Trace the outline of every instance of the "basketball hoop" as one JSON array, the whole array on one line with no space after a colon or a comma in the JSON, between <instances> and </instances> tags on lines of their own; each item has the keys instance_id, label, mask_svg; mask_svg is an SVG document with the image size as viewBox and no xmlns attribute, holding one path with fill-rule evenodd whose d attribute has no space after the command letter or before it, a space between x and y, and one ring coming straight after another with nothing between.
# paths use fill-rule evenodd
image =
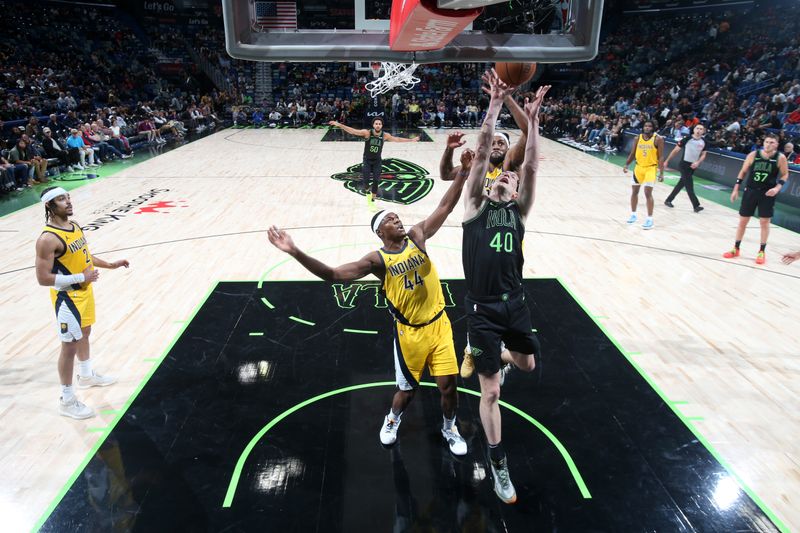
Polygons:
<instances>
[{"instance_id":1,"label":"basketball hoop","mask_svg":"<svg viewBox=\"0 0 800 533\"><path fill-rule=\"evenodd\" d=\"M418 66L416 63L406 64L386 62L379 63L371 63L370 68L377 78L364 86L370 93L373 98L394 88L399 87L409 90L419 83L420 79L414 76L414 72ZM383 76L378 76L381 69L385 70ZM376 68L377 64L381 68Z\"/></svg>"}]
</instances>

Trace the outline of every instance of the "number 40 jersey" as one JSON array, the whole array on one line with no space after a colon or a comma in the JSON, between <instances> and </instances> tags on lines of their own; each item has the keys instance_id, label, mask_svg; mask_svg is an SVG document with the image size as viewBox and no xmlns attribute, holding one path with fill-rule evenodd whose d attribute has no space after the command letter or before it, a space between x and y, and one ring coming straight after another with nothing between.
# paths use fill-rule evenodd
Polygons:
<instances>
[{"instance_id":1,"label":"number 40 jersey","mask_svg":"<svg viewBox=\"0 0 800 533\"><path fill-rule=\"evenodd\" d=\"M462 261L469 295L473 297L499 296L519 288L522 283L522 269L524 262L522 243L525 231L516 202L496 203L488 200L474 218L463 223Z\"/></svg>"}]
</instances>

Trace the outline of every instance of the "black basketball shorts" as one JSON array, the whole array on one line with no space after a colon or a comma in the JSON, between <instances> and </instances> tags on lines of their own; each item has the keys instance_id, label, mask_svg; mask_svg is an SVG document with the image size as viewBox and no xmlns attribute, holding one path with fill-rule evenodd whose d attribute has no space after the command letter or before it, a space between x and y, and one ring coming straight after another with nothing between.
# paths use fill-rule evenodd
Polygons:
<instances>
[{"instance_id":1,"label":"black basketball shorts","mask_svg":"<svg viewBox=\"0 0 800 533\"><path fill-rule=\"evenodd\" d=\"M503 364L500 358L501 340L510 351L539 356L540 346L537 336L533 333L530 312L527 305L524 292L520 289L516 292L494 298L474 298L469 296L465 298L466 313L468 321L468 336L475 368L481 374L492 375L498 372Z\"/></svg>"},{"instance_id":2,"label":"black basketball shorts","mask_svg":"<svg viewBox=\"0 0 800 533\"><path fill-rule=\"evenodd\" d=\"M747 217L752 217L758 209L758 218L771 218L774 214L774 207L777 196L768 197L765 193L770 189L755 189L747 187L744 191L739 211L740 216Z\"/></svg>"}]
</instances>

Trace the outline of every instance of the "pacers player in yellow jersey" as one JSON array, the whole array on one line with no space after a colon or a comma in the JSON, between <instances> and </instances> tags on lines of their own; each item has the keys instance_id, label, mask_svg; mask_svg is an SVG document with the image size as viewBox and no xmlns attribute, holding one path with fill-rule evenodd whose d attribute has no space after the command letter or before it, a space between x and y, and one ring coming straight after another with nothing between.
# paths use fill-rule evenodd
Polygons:
<instances>
[{"instance_id":1,"label":"pacers player in yellow jersey","mask_svg":"<svg viewBox=\"0 0 800 533\"><path fill-rule=\"evenodd\" d=\"M632 178L631 214L626 223L631 224L637 222L637 215L638 197L641 186L645 186L645 193L647 209L647 217L642 227L647 230L652 229L654 225L653 218L654 202L652 191L656 181L656 177L658 173L658 181L663 181L664 141L662 137L655 133L655 125L652 120L648 120L643 123L642 133L637 137L623 169L624 173L628 173L628 167L635 158L636 162Z\"/></svg>"},{"instance_id":2,"label":"pacers player in yellow jersey","mask_svg":"<svg viewBox=\"0 0 800 533\"><path fill-rule=\"evenodd\" d=\"M528 120L523 110L511 95L504 98L503 103L513 116L515 122L520 129L521 135L512 148L508 135L502 132L495 132L492 142L488 168L484 180L484 187L488 193L497 177L505 170L518 171L523 160L528 128ZM451 181L461 169L460 165L454 168L452 162L453 153L455 149L464 145L464 133L457 131L448 135L446 148L440 163L440 176L442 180Z\"/></svg>"},{"instance_id":3,"label":"pacers player in yellow jersey","mask_svg":"<svg viewBox=\"0 0 800 533\"><path fill-rule=\"evenodd\" d=\"M313 274L327 281L351 281L372 274L382 281L385 294L394 322L394 355L397 390L394 395L391 408L380 430L380 440L385 445L392 445L396 440L402 414L414 396L424 369L428 368L440 391L443 416L442 435L454 455L466 455L467 444L460 435L455 422L457 403L456 375L458 371L451 324L445 310L444 296L436 269L426 251L426 243L440 228L458 201L469 170L471 159L465 159L466 167L455 178L437 207L429 217L406 231L397 213L385 211L377 212L371 222L372 231L382 240L383 248L369 253L357 261L331 267L307 255L298 248L288 234L274 226L270 228L268 236L271 243L294 258Z\"/></svg>"},{"instance_id":4,"label":"pacers player in yellow jersey","mask_svg":"<svg viewBox=\"0 0 800 533\"><path fill-rule=\"evenodd\" d=\"M46 225L36 243L36 275L38 284L51 287L51 298L56 316L61 348L58 364L58 371L61 383L59 414L77 419L82 419L94 416L94 411L78 400L73 389L72 378L74 359L77 354L79 362L77 388L84 389L95 386L107 386L116 382L115 378L100 375L91 368L89 338L92 324L96 321L92 283L98 280L99 274L95 267L111 269L130 266L126 259L110 263L91 255L83 232L79 225L68 218L74 213L68 192L61 187L49 187L42 192L41 199L45 207Z\"/></svg>"}]
</instances>

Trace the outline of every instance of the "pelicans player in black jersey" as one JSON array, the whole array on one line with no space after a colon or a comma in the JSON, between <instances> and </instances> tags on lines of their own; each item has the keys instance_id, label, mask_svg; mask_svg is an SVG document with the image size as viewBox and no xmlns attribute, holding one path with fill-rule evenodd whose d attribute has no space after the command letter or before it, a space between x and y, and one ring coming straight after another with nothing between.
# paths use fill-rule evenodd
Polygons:
<instances>
[{"instance_id":1,"label":"pelicans player in black jersey","mask_svg":"<svg viewBox=\"0 0 800 533\"><path fill-rule=\"evenodd\" d=\"M770 226L770 220L774 213L774 206L777 196L788 178L788 162L784 154L778 152L779 141L775 134L770 133L765 136L762 149L751 152L746 157L731 195L731 202L735 202L739 193L739 188L746 177L747 181L739 210L740 217L733 249L723 254L724 258L735 258L740 256L740 245L750 218L758 211L761 234L760 249L754 261L758 264L764 264L766 260L765 253Z\"/></svg>"},{"instance_id":2,"label":"pelicans player in black jersey","mask_svg":"<svg viewBox=\"0 0 800 533\"><path fill-rule=\"evenodd\" d=\"M359 260L336 267L331 267L307 255L298 249L286 232L272 225L268 234L271 244L292 256L313 274L327 281L351 281L372 274L380 280L394 320L394 354L397 389L394 395L390 411L384 420L379 436L384 445L394 445L403 412L414 396L424 369L428 368L440 391L443 416L442 435L454 455L466 455L467 444L460 435L455 422L457 403L456 375L458 371L451 324L445 310L445 302L438 274L425 248L427 240L437 232L458 201L469 171L468 167L457 176L432 214L426 219L406 231L398 216L394 212L382 211L373 216L371 227L383 244L381 249L369 253Z\"/></svg>"},{"instance_id":3,"label":"pelicans player in black jersey","mask_svg":"<svg viewBox=\"0 0 800 533\"><path fill-rule=\"evenodd\" d=\"M501 444L501 419L498 402L500 395L500 370L503 363L512 363L521 370L532 371L535 365L534 356L539 353L539 342L533 332L522 283L524 225L533 203L536 174L538 166L539 109L549 86L539 88L532 101L525 105L528 127L523 163L520 168L521 178L513 171L503 171L494 182L488 194L485 190L483 178L489 157L489 145L494 133L494 121L504 98L512 91L492 72L485 76L492 99L481 131L465 198L462 257L468 294L465 299L469 338L474 366L478 373L481 390L480 416L489 446L489 457L496 495L506 503L515 503L517 496L509 474L507 460ZM501 341L507 348L501 351Z\"/></svg>"},{"instance_id":4,"label":"pelicans player in black jersey","mask_svg":"<svg viewBox=\"0 0 800 533\"><path fill-rule=\"evenodd\" d=\"M355 129L335 121L330 121L329 125L339 128L346 132L366 139L364 150L362 167L363 189L369 203L373 203L377 195L382 165L382 150L384 141L391 142L418 142L420 137L408 138L396 137L383 131L383 118L374 117L371 130L361 129ZM371 183L371 191L367 190Z\"/></svg>"},{"instance_id":5,"label":"pelicans player in black jersey","mask_svg":"<svg viewBox=\"0 0 800 533\"><path fill-rule=\"evenodd\" d=\"M68 192L61 187L49 187L42 192L41 200L45 206L46 225L36 243L36 277L40 285L51 287L51 300L54 306L61 343L58 370L61 382L61 395L59 403L59 413L78 420L94 416L94 411L78 400L73 390L72 375L75 356L80 361L76 387L82 389L98 386L107 386L116 382L115 378L100 375L91 368L89 341L91 327L95 320L93 285L99 275L95 267L111 269L130 266L127 259L109 263L89 253L87 242L80 226L68 218L74 213Z\"/></svg>"}]
</instances>

